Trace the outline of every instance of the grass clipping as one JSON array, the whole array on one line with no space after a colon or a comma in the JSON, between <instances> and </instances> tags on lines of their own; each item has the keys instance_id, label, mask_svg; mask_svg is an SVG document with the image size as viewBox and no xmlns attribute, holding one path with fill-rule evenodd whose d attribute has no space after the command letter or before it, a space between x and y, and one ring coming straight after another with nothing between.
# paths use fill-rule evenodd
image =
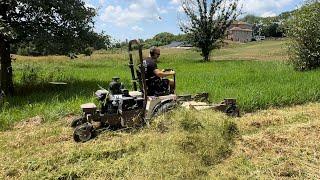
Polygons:
<instances>
[{"instance_id":1,"label":"grass clipping","mask_svg":"<svg viewBox=\"0 0 320 180\"><path fill-rule=\"evenodd\" d=\"M231 154L231 150L234 144L234 137L237 132L236 126L227 117L222 114L210 111L205 111L201 113L181 109L163 116L159 117L152 123L151 127L127 132L120 131L116 132L105 132L94 139L86 143L75 143L72 139L72 129L68 127L69 124L67 120L59 121L52 124L43 124L34 128L29 126L0 133L1 145L3 148L0 154L0 170L2 178L27 178L70 179L74 178L107 179L121 178L130 179L158 179L163 178L174 179L189 178L191 179L208 176L209 170Z\"/></svg>"}]
</instances>

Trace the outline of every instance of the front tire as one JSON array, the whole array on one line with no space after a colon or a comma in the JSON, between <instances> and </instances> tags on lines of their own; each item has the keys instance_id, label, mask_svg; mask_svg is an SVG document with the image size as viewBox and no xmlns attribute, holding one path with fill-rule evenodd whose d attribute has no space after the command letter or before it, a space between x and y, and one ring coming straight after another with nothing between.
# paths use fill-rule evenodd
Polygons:
<instances>
[{"instance_id":1,"label":"front tire","mask_svg":"<svg viewBox=\"0 0 320 180\"><path fill-rule=\"evenodd\" d=\"M92 136L92 133L93 127L90 123L86 123L76 127L74 131L73 136L75 142L85 142L90 140Z\"/></svg>"}]
</instances>

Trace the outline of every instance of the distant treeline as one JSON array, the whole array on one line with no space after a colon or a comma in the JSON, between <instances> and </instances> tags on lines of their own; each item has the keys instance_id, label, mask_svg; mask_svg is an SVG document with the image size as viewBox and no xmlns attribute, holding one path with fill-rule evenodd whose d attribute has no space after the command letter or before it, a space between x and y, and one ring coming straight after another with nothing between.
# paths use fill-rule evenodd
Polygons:
<instances>
[{"instance_id":1,"label":"distant treeline","mask_svg":"<svg viewBox=\"0 0 320 180\"><path fill-rule=\"evenodd\" d=\"M143 42L143 48L147 49L153 46L162 46L167 45L174 41L187 41L187 35L183 34L174 35L174 34L167 32L162 32L156 35L152 38L144 40L143 39L139 39L142 44ZM117 48L125 48L127 47L128 41L124 41L126 42L117 42L113 43L112 47Z\"/></svg>"}]
</instances>

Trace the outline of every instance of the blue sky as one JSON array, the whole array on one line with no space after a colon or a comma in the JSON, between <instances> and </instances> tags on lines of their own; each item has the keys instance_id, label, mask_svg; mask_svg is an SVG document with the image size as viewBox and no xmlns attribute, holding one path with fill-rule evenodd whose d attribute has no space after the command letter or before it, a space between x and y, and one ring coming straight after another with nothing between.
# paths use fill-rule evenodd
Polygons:
<instances>
[{"instance_id":1,"label":"blue sky","mask_svg":"<svg viewBox=\"0 0 320 180\"><path fill-rule=\"evenodd\" d=\"M178 17L182 15L180 0L85 0L87 6L98 8L98 15L95 19L95 30L100 33L102 30L113 38L119 40L142 38L143 39L151 38L158 33L163 32L169 32L175 34L179 34L181 32L178 26ZM278 15L282 12L294 9L303 3L303 0L240 0L240 4L243 6L242 11L246 14L252 14L265 17Z\"/></svg>"}]
</instances>

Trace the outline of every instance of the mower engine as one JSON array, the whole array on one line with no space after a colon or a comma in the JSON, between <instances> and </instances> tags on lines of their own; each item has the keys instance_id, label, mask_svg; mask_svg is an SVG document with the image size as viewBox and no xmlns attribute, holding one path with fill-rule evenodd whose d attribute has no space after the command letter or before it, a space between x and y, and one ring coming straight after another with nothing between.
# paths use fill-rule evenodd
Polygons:
<instances>
[{"instance_id":1,"label":"mower engine","mask_svg":"<svg viewBox=\"0 0 320 180\"><path fill-rule=\"evenodd\" d=\"M141 97L134 97L129 95L129 91L125 89L122 83L120 82L118 77L114 77L109 85L109 90L102 89L95 92L95 94L100 104L99 110L94 103L89 103L81 105L83 112L83 116L79 119L77 119L72 122L72 126L75 127L74 136L75 141L85 141L89 140L88 137L95 128L94 124L98 124L96 128L107 127L112 127L116 128L127 127L132 127L140 125L143 120L144 105L143 107L144 99Z\"/></svg>"}]
</instances>

